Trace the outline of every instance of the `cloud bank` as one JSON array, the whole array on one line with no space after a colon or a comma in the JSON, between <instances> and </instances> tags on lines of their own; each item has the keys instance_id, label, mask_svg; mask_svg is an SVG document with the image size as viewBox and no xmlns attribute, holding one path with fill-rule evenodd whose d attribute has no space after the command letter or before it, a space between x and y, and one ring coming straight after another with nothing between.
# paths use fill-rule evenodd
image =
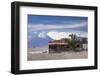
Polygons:
<instances>
[{"instance_id":1,"label":"cloud bank","mask_svg":"<svg viewBox=\"0 0 100 76\"><path fill-rule=\"evenodd\" d=\"M29 32L36 31L48 30L52 30L65 29L73 29L77 28L86 27L87 26L87 22L85 20L84 22L72 24L29 24L28 26Z\"/></svg>"}]
</instances>

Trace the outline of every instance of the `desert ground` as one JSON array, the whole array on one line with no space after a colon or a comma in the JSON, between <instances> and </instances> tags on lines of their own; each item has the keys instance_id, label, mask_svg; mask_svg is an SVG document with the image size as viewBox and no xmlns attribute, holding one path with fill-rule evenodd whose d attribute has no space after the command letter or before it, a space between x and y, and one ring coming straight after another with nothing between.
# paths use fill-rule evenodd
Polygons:
<instances>
[{"instance_id":1,"label":"desert ground","mask_svg":"<svg viewBox=\"0 0 100 76\"><path fill-rule=\"evenodd\" d=\"M68 51L57 53L49 53L48 51L48 47L46 46L42 47L34 48L29 48L28 51L27 55L28 53L27 57L28 55L27 59L28 61L37 60L51 60L64 59L81 59L88 58L88 51L84 50L85 51L78 51L76 52L72 51Z\"/></svg>"}]
</instances>

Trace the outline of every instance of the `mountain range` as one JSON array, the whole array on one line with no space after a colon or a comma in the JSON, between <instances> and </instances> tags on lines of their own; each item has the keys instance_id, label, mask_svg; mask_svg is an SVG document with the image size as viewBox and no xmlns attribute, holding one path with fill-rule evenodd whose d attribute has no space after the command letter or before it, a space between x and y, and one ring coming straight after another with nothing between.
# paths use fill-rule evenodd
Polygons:
<instances>
[{"instance_id":1,"label":"mountain range","mask_svg":"<svg viewBox=\"0 0 100 76\"><path fill-rule=\"evenodd\" d=\"M38 33L37 32L32 33L31 35L29 35L30 38L28 38L28 48L33 48L33 47L42 47L47 45L49 41L51 41L51 40L58 40L63 38L71 38L69 37L69 34L72 34L67 32L55 32L55 31L51 31L51 32L44 32L44 31ZM75 33L78 37L87 38L87 33L82 33L78 35L78 33ZM31 37L30 36L31 36Z\"/></svg>"}]
</instances>

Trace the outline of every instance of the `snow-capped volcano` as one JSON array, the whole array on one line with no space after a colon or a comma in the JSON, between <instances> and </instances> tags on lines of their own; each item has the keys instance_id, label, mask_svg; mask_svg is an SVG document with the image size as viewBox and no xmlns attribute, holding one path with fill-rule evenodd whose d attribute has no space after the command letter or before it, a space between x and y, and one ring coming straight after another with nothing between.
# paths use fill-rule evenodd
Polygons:
<instances>
[{"instance_id":1,"label":"snow-capped volcano","mask_svg":"<svg viewBox=\"0 0 100 76\"><path fill-rule=\"evenodd\" d=\"M52 40L59 40L63 38L70 38L68 39L72 38L68 35L73 34L75 34L79 37L83 37L87 38L87 33L77 33L73 32L75 33L69 32L65 32L51 31L47 32L43 31L41 32L37 32L39 33L35 32L30 35L29 34L28 43L28 47L33 48L31 47L36 47L48 45L48 42Z\"/></svg>"},{"instance_id":2,"label":"snow-capped volcano","mask_svg":"<svg viewBox=\"0 0 100 76\"><path fill-rule=\"evenodd\" d=\"M42 32L35 34L31 35L30 39L29 37L28 40L28 47L30 48L35 47L39 47L44 46L48 44L48 42L52 40L53 39L49 37L46 32Z\"/></svg>"}]
</instances>

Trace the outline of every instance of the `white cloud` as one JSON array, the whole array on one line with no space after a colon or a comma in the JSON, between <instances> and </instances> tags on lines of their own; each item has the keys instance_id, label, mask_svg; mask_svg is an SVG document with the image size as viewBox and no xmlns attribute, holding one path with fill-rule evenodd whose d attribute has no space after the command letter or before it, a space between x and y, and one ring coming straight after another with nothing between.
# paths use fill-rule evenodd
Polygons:
<instances>
[{"instance_id":1,"label":"white cloud","mask_svg":"<svg viewBox=\"0 0 100 76\"><path fill-rule=\"evenodd\" d=\"M39 36L37 37L42 38L46 38L46 32L43 31L37 35Z\"/></svg>"},{"instance_id":2,"label":"white cloud","mask_svg":"<svg viewBox=\"0 0 100 76\"><path fill-rule=\"evenodd\" d=\"M32 32L35 34L37 34L37 32Z\"/></svg>"},{"instance_id":3,"label":"white cloud","mask_svg":"<svg viewBox=\"0 0 100 76\"><path fill-rule=\"evenodd\" d=\"M88 34L85 32L81 33L76 33L77 36L82 37L87 37L88 39Z\"/></svg>"},{"instance_id":4,"label":"white cloud","mask_svg":"<svg viewBox=\"0 0 100 76\"><path fill-rule=\"evenodd\" d=\"M81 33L69 32L63 32L51 31L52 32L48 32L47 35L51 38L55 40L59 40L63 38L71 38L69 35L73 33L74 34L75 34L80 37L87 37L87 33Z\"/></svg>"},{"instance_id":5,"label":"white cloud","mask_svg":"<svg viewBox=\"0 0 100 76\"><path fill-rule=\"evenodd\" d=\"M69 35L69 33L61 32L56 32L50 31L52 32L48 32L47 35L51 38L55 40L58 40L64 38L70 38Z\"/></svg>"},{"instance_id":6,"label":"white cloud","mask_svg":"<svg viewBox=\"0 0 100 76\"><path fill-rule=\"evenodd\" d=\"M47 25L43 24L30 24L28 27L30 32L31 31L36 31L43 30L47 30L60 29L66 29L64 28L68 29L75 28L83 27L87 25L87 22L80 22L82 23L70 24L64 24L60 25L62 24L57 25L55 24L52 25L46 24Z\"/></svg>"}]
</instances>

